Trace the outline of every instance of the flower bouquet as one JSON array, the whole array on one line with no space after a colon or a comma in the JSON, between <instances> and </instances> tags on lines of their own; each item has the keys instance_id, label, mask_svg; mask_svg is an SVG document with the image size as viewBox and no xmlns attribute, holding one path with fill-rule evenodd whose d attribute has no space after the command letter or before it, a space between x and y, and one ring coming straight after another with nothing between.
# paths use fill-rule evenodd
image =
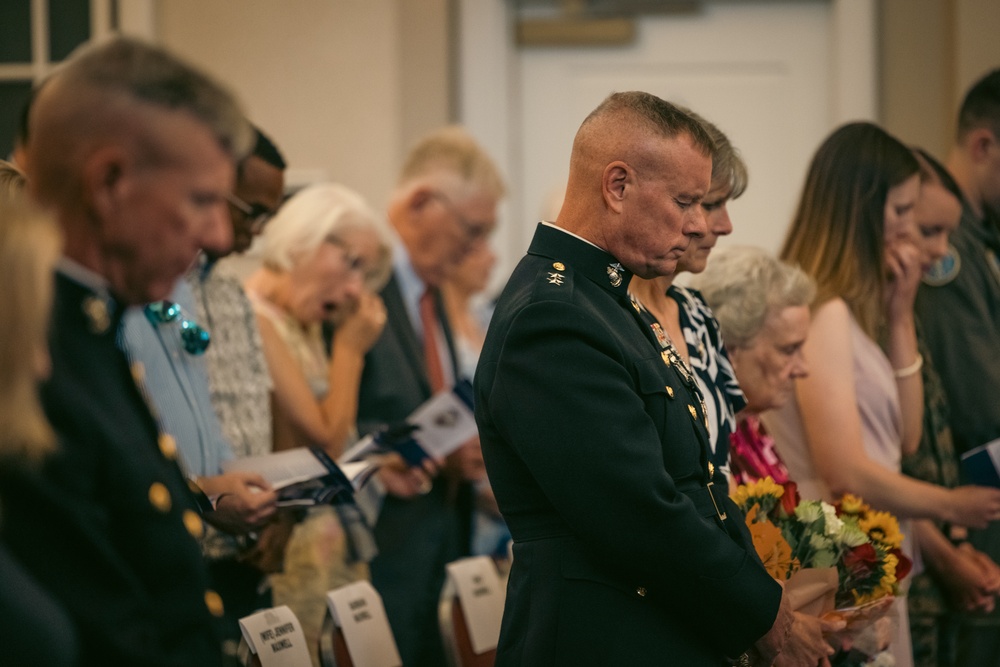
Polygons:
<instances>
[{"instance_id":1,"label":"flower bouquet","mask_svg":"<svg viewBox=\"0 0 1000 667\"><path fill-rule=\"evenodd\" d=\"M899 590L899 582L910 572L911 562L900 550L903 538L896 518L888 513L873 510L860 499L848 493L833 505L817 500L801 500L794 481L780 485L767 478L738 486L733 493L733 500L744 513L757 552L769 573L777 580L784 581L794 609L833 621L842 620L847 627L828 638L858 654L871 655L886 645L890 627L886 616Z\"/></svg>"}]
</instances>

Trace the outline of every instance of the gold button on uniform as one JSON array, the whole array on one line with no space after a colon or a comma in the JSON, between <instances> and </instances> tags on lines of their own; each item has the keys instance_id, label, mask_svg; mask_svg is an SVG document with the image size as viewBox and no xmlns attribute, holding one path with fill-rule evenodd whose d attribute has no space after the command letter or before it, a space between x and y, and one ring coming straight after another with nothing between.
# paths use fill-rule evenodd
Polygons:
<instances>
[{"instance_id":1,"label":"gold button on uniform","mask_svg":"<svg viewBox=\"0 0 1000 667\"><path fill-rule=\"evenodd\" d=\"M697 420L698 418L697 412L693 405L688 404L689 411L693 419Z\"/></svg>"},{"instance_id":2,"label":"gold button on uniform","mask_svg":"<svg viewBox=\"0 0 1000 667\"><path fill-rule=\"evenodd\" d=\"M666 391L668 395L671 399L674 398L674 391L672 387L668 385L669 386L665 386Z\"/></svg>"},{"instance_id":3,"label":"gold button on uniform","mask_svg":"<svg viewBox=\"0 0 1000 667\"><path fill-rule=\"evenodd\" d=\"M144 366L142 362L134 362L130 367L131 374L135 383L140 384L144 381L145 375L145 370Z\"/></svg>"},{"instance_id":4,"label":"gold button on uniform","mask_svg":"<svg viewBox=\"0 0 1000 667\"><path fill-rule=\"evenodd\" d=\"M204 528L201 518L193 510L185 510L182 517L184 525L188 531L195 539L199 539L203 536Z\"/></svg>"},{"instance_id":5,"label":"gold button on uniform","mask_svg":"<svg viewBox=\"0 0 1000 667\"><path fill-rule=\"evenodd\" d=\"M708 462L708 469L709 477L710 479L714 477L715 467L713 463L712 462Z\"/></svg>"},{"instance_id":6,"label":"gold button on uniform","mask_svg":"<svg viewBox=\"0 0 1000 667\"><path fill-rule=\"evenodd\" d=\"M163 513L169 512L171 505L171 497L168 489L162 483L156 482L150 486L148 493L149 501L154 508Z\"/></svg>"},{"instance_id":7,"label":"gold button on uniform","mask_svg":"<svg viewBox=\"0 0 1000 667\"><path fill-rule=\"evenodd\" d=\"M636 594L641 597L645 597L647 593L647 589L641 586L636 589Z\"/></svg>"},{"instance_id":8,"label":"gold button on uniform","mask_svg":"<svg viewBox=\"0 0 1000 667\"><path fill-rule=\"evenodd\" d=\"M224 613L224 606L221 596L216 592L212 590L207 590L205 593L204 598L206 606L211 614L216 617L222 617Z\"/></svg>"},{"instance_id":9,"label":"gold button on uniform","mask_svg":"<svg viewBox=\"0 0 1000 667\"><path fill-rule=\"evenodd\" d=\"M661 354L664 363L668 366L671 364L670 357L667 351L663 351Z\"/></svg>"},{"instance_id":10,"label":"gold button on uniform","mask_svg":"<svg viewBox=\"0 0 1000 667\"><path fill-rule=\"evenodd\" d=\"M564 271L565 269L565 265L561 262L557 262L552 263L552 267L557 271Z\"/></svg>"},{"instance_id":11,"label":"gold button on uniform","mask_svg":"<svg viewBox=\"0 0 1000 667\"><path fill-rule=\"evenodd\" d=\"M161 452L166 459L171 460L175 460L177 453L177 447L175 439L169 434L164 433L160 434L158 442Z\"/></svg>"}]
</instances>

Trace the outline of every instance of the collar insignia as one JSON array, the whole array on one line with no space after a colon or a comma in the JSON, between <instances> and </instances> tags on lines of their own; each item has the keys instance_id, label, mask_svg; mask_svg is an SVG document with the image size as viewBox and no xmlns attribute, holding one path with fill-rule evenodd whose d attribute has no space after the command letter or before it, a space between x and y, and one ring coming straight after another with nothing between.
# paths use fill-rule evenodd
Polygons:
<instances>
[{"instance_id":1,"label":"collar insignia","mask_svg":"<svg viewBox=\"0 0 1000 667\"><path fill-rule=\"evenodd\" d=\"M623 268L621 264L617 262L609 264L606 270L612 287L618 288L622 283L622 278L621 273L623 272Z\"/></svg>"},{"instance_id":2,"label":"collar insignia","mask_svg":"<svg viewBox=\"0 0 1000 667\"><path fill-rule=\"evenodd\" d=\"M82 308L88 322L88 326L91 332L98 335L101 335L107 332L110 326L110 317L107 304L102 298L95 296L90 296L85 299L82 304Z\"/></svg>"}]
</instances>

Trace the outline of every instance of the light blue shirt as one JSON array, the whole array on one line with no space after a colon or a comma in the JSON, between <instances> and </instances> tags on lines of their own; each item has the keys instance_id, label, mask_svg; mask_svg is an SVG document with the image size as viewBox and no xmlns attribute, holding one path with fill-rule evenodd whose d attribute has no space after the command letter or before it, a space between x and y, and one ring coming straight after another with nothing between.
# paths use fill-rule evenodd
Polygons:
<instances>
[{"instance_id":1,"label":"light blue shirt","mask_svg":"<svg viewBox=\"0 0 1000 667\"><path fill-rule=\"evenodd\" d=\"M415 270L406 248L401 245L394 250L393 259L394 270L398 286L411 323L414 330L419 338L423 338L423 326L419 303L422 296L427 289L427 285L420 279Z\"/></svg>"},{"instance_id":2,"label":"light blue shirt","mask_svg":"<svg viewBox=\"0 0 1000 667\"><path fill-rule=\"evenodd\" d=\"M224 437L212 404L204 356L191 355L183 348L180 320L195 318L194 298L189 285L181 279L169 299L182 307L182 316L172 322L154 324L146 315L142 307L131 307L124 315L120 344L131 363L140 362L144 367L143 379L140 383L150 402L161 429L175 439L185 469L189 475L198 477L220 475L222 462L233 458L232 449Z\"/></svg>"}]
</instances>

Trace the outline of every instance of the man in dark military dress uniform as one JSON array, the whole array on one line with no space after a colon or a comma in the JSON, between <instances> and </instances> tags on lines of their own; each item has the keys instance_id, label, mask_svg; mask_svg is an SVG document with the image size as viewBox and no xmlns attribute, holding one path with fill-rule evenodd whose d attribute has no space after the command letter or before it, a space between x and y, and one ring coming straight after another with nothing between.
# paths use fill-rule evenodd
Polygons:
<instances>
[{"instance_id":1,"label":"man in dark military dress uniform","mask_svg":"<svg viewBox=\"0 0 1000 667\"><path fill-rule=\"evenodd\" d=\"M966 95L959 113L957 141L946 164L964 194L962 220L950 239L949 252L925 276L916 301L916 311L923 327L926 341L947 396L955 450L959 454L1000 437L1000 259L1000 71L995 69L975 84ZM959 666L1000 665L1000 608L988 616L968 615L961 620L957 642ZM971 533L972 544L1000 563L1000 524L994 523L984 530Z\"/></svg>"},{"instance_id":2,"label":"man in dark military dress uniform","mask_svg":"<svg viewBox=\"0 0 1000 667\"><path fill-rule=\"evenodd\" d=\"M696 388L631 305L626 289L633 273L647 277L672 273L690 238L706 232L699 202L709 189L712 142L696 119L647 93L616 93L585 120L574 141L565 203L555 224L542 223L497 304L476 375L476 414L487 469L500 507L516 542L496 665L724 665L751 649L761 663L770 665L789 635L790 615L780 587L761 566L742 524L743 518L729 499L714 491L705 413Z\"/></svg>"},{"instance_id":3,"label":"man in dark military dress uniform","mask_svg":"<svg viewBox=\"0 0 1000 667\"><path fill-rule=\"evenodd\" d=\"M124 307L164 298L200 248L225 249L231 241L225 197L232 187L235 160L249 144L250 132L233 100L213 83L163 52L126 39L85 49L45 83L33 105L27 167L33 194L54 208L65 237L64 256L57 275L51 338L52 375L42 390L43 407L59 438L59 449L39 470L3 478L4 538L17 557L61 603L77 625L83 665L203 666L222 662L213 618L223 612L219 596L210 589L197 540L204 528L177 460L176 444L168 434L161 434L140 392L141 368L130 368L115 340Z\"/></svg>"}]
</instances>

